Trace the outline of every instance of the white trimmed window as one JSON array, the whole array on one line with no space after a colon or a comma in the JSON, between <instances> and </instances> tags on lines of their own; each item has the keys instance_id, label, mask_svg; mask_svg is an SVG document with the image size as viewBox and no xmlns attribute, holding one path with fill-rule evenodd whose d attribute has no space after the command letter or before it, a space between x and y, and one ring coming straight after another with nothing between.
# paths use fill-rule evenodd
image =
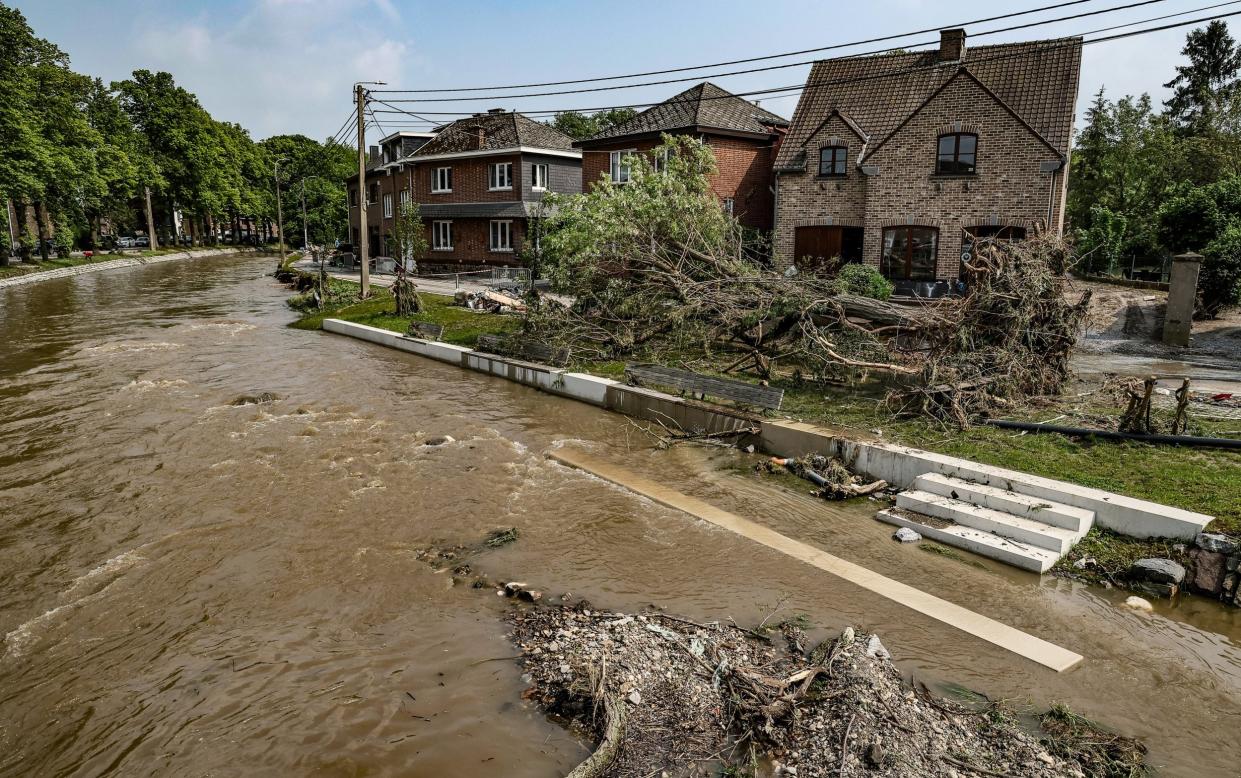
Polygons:
<instances>
[{"instance_id":1,"label":"white trimmed window","mask_svg":"<svg viewBox=\"0 0 1241 778\"><path fill-rule=\"evenodd\" d=\"M729 215L733 215L734 211L734 198L725 198L723 202L724 211Z\"/></svg>"},{"instance_id":2,"label":"white trimmed window","mask_svg":"<svg viewBox=\"0 0 1241 778\"><path fill-rule=\"evenodd\" d=\"M494 220L490 222L490 250L493 252L509 252L513 251L511 229L512 222L508 220Z\"/></svg>"},{"instance_id":3,"label":"white trimmed window","mask_svg":"<svg viewBox=\"0 0 1241 778\"><path fill-rule=\"evenodd\" d=\"M624 158L633 153L633 150L610 151L610 171L611 181L618 184L627 183L630 179L630 166L623 163Z\"/></svg>"},{"instance_id":4,"label":"white trimmed window","mask_svg":"<svg viewBox=\"0 0 1241 778\"><path fill-rule=\"evenodd\" d=\"M658 173L662 173L666 170L668 158L668 148L663 148L655 151L653 157L653 170Z\"/></svg>"},{"instance_id":5,"label":"white trimmed window","mask_svg":"<svg viewBox=\"0 0 1241 778\"><path fill-rule=\"evenodd\" d=\"M393 216L393 199L391 193L385 193L383 196L383 215L385 219L391 219Z\"/></svg>"},{"instance_id":6,"label":"white trimmed window","mask_svg":"<svg viewBox=\"0 0 1241 778\"><path fill-rule=\"evenodd\" d=\"M488 184L489 190L512 190L512 163L496 163L489 165L489 177Z\"/></svg>"},{"instance_id":7,"label":"white trimmed window","mask_svg":"<svg viewBox=\"0 0 1241 778\"><path fill-rule=\"evenodd\" d=\"M451 251L453 247L452 244L452 221L434 221L432 224L432 249L436 251Z\"/></svg>"},{"instance_id":8,"label":"white trimmed window","mask_svg":"<svg viewBox=\"0 0 1241 778\"><path fill-rule=\"evenodd\" d=\"M432 189L432 193L447 193L452 192L452 167L440 167L433 170Z\"/></svg>"},{"instance_id":9,"label":"white trimmed window","mask_svg":"<svg viewBox=\"0 0 1241 778\"><path fill-rule=\"evenodd\" d=\"M531 165L531 187L533 191L546 191L548 187L548 165L543 163L536 163Z\"/></svg>"},{"instance_id":10,"label":"white trimmed window","mask_svg":"<svg viewBox=\"0 0 1241 778\"><path fill-rule=\"evenodd\" d=\"M400 192L400 205L403 212L410 203L410 192L406 189L402 189Z\"/></svg>"}]
</instances>

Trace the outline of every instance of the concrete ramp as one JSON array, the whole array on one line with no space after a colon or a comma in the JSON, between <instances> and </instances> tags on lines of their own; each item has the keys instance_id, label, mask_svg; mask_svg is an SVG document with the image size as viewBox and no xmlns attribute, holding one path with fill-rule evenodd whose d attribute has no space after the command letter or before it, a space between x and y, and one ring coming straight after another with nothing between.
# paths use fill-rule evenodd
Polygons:
<instances>
[{"instance_id":1,"label":"concrete ramp","mask_svg":"<svg viewBox=\"0 0 1241 778\"><path fill-rule=\"evenodd\" d=\"M574 450L559 449L547 453L552 460L580 469L628 489L667 507L678 510L794 558L948 625L1059 672L1069 669L1082 660L1080 655L905 584L891 579L776 532L769 528L721 509L606 462Z\"/></svg>"}]
</instances>

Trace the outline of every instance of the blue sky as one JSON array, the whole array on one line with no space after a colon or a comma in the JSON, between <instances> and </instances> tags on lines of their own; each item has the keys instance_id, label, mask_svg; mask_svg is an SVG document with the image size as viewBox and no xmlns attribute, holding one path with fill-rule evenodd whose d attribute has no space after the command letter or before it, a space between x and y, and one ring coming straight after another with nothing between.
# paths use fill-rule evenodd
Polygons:
<instances>
[{"instance_id":1,"label":"blue sky","mask_svg":"<svg viewBox=\"0 0 1241 778\"><path fill-rule=\"evenodd\" d=\"M137 68L168 70L219 119L241 123L257 138L294 131L321 138L336 132L351 112L351 84L358 80L383 80L393 89L443 88L563 80L732 60L949 25L1050 4L1055 0L1008 2L945 2L941 0L875 0L845 3L832 0L711 1L486 0L4 0L24 11L37 33L69 52L75 69L110 80L124 77ZM1112 96L1145 91L1162 100L1188 27L1085 48L1078 107L1104 84ZM697 81L597 93L403 106L414 111L475 111L495 107L523 110L576 108L659 101ZM972 37L974 44L1057 37L1203 8L1219 0L1163 0L1137 8L1002 34ZM774 71L711 79L728 90L747 91L803 83L807 65ZM1015 19L967 26L970 35L1010 25L1129 4L1132 0L1092 0L1071 6ZM831 52L832 56L935 40L935 33ZM791 117L797 96L762 98L765 108ZM386 130L419 128L414 120L388 115L377 116ZM1185 15L1182 20L1241 10L1239 2ZM703 76L732 67L661 77ZM813 59L805 55L757 65ZM1140 26L1168 24L1177 18Z\"/></svg>"}]
</instances>

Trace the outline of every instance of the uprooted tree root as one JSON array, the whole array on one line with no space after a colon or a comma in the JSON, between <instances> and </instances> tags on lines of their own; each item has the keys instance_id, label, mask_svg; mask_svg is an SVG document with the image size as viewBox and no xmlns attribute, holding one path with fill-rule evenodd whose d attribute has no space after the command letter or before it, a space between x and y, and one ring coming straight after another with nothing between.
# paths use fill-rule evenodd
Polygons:
<instances>
[{"instance_id":1,"label":"uprooted tree root","mask_svg":"<svg viewBox=\"0 0 1241 778\"><path fill-rule=\"evenodd\" d=\"M700 624L660 613L629 615L559 607L543 607L513 612L513 635L533 684L525 696L599 743L593 754L570 774L574 778L620 778L696 774L719 768L754 774L760 765L776 773L810 777L849 774L908 776L963 774L1018 776L1135 775L1144 770L1140 743L1105 733L1081 719L1057 709L1043 717L1046 739L1029 734L1002 705L990 703L972 708L937 698L924 688L907 686L877 638L850 631L806 653L799 629L787 630L782 648L734 625Z\"/></svg>"}]
</instances>

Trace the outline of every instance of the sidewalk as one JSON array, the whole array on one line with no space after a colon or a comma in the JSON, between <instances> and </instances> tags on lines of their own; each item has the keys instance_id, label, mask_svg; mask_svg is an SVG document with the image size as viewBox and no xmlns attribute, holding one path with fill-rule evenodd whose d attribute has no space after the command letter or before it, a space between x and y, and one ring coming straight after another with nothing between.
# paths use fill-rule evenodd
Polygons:
<instances>
[{"instance_id":1,"label":"sidewalk","mask_svg":"<svg viewBox=\"0 0 1241 778\"><path fill-rule=\"evenodd\" d=\"M486 279L490 281L489 270L474 274L464 273L452 276L410 276L418 291L451 297L459 290L474 293L494 290L494 286L477 279ZM352 271L329 267L326 275L335 279L356 282L360 280L360 270ZM312 259L302 259L292 264L293 268L305 272L318 274L319 265ZM375 286L390 287L396 277L389 274L379 274L372 272L370 276L370 283ZM558 295L547 295L553 298L568 303L568 299Z\"/></svg>"}]
</instances>

